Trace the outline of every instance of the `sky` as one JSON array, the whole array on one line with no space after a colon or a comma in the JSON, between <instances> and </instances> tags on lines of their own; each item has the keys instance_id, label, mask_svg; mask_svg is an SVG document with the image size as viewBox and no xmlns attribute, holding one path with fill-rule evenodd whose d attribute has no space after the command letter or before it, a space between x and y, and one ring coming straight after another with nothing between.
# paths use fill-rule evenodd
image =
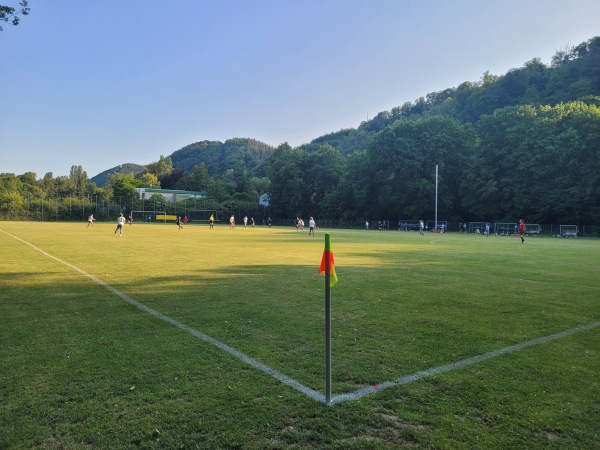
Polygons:
<instances>
[{"instance_id":1,"label":"sky","mask_svg":"<svg viewBox=\"0 0 600 450\"><path fill-rule=\"evenodd\" d=\"M478 82L486 71L499 76L537 57L547 65L555 53L600 35L600 1L596 0L271 0L107 0L92 2L77 0L29 0L30 12L17 27L4 23L0 38L0 173L68 175L73 165L81 165L90 177L124 163L147 164L192 143L208 140L222 142L232 138L253 138L275 147L285 142L294 147L341 129L355 128L378 113L467 81ZM18 0L0 0L0 4L18 7Z\"/></svg>"}]
</instances>

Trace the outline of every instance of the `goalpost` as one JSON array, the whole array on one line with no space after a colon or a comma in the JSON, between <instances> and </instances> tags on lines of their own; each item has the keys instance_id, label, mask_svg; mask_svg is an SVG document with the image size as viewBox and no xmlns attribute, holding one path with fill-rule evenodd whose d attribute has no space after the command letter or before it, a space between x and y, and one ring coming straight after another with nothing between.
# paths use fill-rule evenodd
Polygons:
<instances>
[{"instance_id":1,"label":"goalpost","mask_svg":"<svg viewBox=\"0 0 600 450\"><path fill-rule=\"evenodd\" d=\"M164 211L151 211L139 210L135 210L130 212L134 222L147 222L145 223L154 222L161 222L166 223L167 213Z\"/></svg>"},{"instance_id":2,"label":"goalpost","mask_svg":"<svg viewBox=\"0 0 600 450\"><path fill-rule=\"evenodd\" d=\"M408 231L417 230L419 229L419 225L418 223L411 220L410 219L404 220L401 219L399 224L399 228L403 231Z\"/></svg>"},{"instance_id":3,"label":"goalpost","mask_svg":"<svg viewBox=\"0 0 600 450\"><path fill-rule=\"evenodd\" d=\"M577 237L578 235L578 229L577 225L560 225L560 236L563 237Z\"/></svg>"},{"instance_id":4,"label":"goalpost","mask_svg":"<svg viewBox=\"0 0 600 450\"><path fill-rule=\"evenodd\" d=\"M496 222L494 225L494 233L498 235L512 235L517 233L517 223L506 223Z\"/></svg>"},{"instance_id":5,"label":"goalpost","mask_svg":"<svg viewBox=\"0 0 600 450\"><path fill-rule=\"evenodd\" d=\"M218 215L216 210L206 209L208 210L187 210L188 220L191 222L208 222L212 215L216 223L221 220Z\"/></svg>"},{"instance_id":6,"label":"goalpost","mask_svg":"<svg viewBox=\"0 0 600 450\"><path fill-rule=\"evenodd\" d=\"M525 234L528 235L540 235L542 230L541 229L541 225L537 224L525 224Z\"/></svg>"},{"instance_id":7,"label":"goalpost","mask_svg":"<svg viewBox=\"0 0 600 450\"><path fill-rule=\"evenodd\" d=\"M490 222L470 222L469 225L469 233L478 234L484 235L486 224L490 224ZM491 225L490 227L490 232L491 230Z\"/></svg>"},{"instance_id":8,"label":"goalpost","mask_svg":"<svg viewBox=\"0 0 600 450\"><path fill-rule=\"evenodd\" d=\"M436 222L438 228L437 232L444 232L448 230L448 222L444 220L428 220L425 222L426 228L426 230L431 231L435 230Z\"/></svg>"}]
</instances>

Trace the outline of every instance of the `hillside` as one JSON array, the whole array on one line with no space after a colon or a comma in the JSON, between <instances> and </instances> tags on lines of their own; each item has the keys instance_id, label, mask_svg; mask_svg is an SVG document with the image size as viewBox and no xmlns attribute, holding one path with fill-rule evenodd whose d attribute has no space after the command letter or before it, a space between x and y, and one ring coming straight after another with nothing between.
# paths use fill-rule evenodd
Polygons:
<instances>
[{"instance_id":1,"label":"hillside","mask_svg":"<svg viewBox=\"0 0 600 450\"><path fill-rule=\"evenodd\" d=\"M133 173L137 175L143 172L144 166L132 163L126 163L104 171L90 179L90 181L95 183L98 187L104 187L107 183L109 179L109 175L115 173L121 173L128 174Z\"/></svg>"},{"instance_id":2,"label":"hillside","mask_svg":"<svg viewBox=\"0 0 600 450\"><path fill-rule=\"evenodd\" d=\"M401 106L379 113L370 120L362 122L357 129L351 128L338 131L317 138L302 148L312 150L324 144L329 144L346 154L365 149L371 137L401 119L435 116L449 116L462 122L474 124L483 116L492 114L496 110L506 107L524 105L542 105L553 106L566 102L582 100L596 104L597 100L592 97L600 95L600 37L596 37L563 51L559 51L553 56L550 66L543 64L538 57L527 62L520 68L512 69L503 75L493 75L486 71L478 82L465 81L458 86L431 93L412 102L406 102Z\"/></svg>"},{"instance_id":3,"label":"hillside","mask_svg":"<svg viewBox=\"0 0 600 450\"><path fill-rule=\"evenodd\" d=\"M218 141L204 141L191 144L176 151L170 155L174 168L182 168L186 174L200 163L204 163L210 175L220 177L228 170L232 170L236 172L243 172L248 171L253 174L260 172L262 167L272 153L274 148L262 142L253 139L235 138L222 143Z\"/></svg>"},{"instance_id":4,"label":"hillside","mask_svg":"<svg viewBox=\"0 0 600 450\"><path fill-rule=\"evenodd\" d=\"M181 169L184 174L190 172L197 166L202 163L206 166L208 173L217 178L221 178L228 170L237 173L247 173L251 175L264 176L264 165L275 148L254 139L240 138L227 139L224 143L217 141L204 141L190 144L170 154L174 169ZM145 166L134 164L124 164L106 170L90 179L101 188L107 184L110 173L133 173L138 174L143 172Z\"/></svg>"},{"instance_id":5,"label":"hillside","mask_svg":"<svg viewBox=\"0 0 600 450\"><path fill-rule=\"evenodd\" d=\"M300 147L303 151L314 151L325 144L330 145L344 155L367 149L369 144L376 135L397 121L403 119L443 116L474 125L483 117L492 114L499 109L513 106L530 105L556 106L561 103L582 100L589 104L597 104L600 96L600 37L595 37L587 41L555 54L550 65L543 64L539 58L534 58L519 68L509 70L505 75L493 75L486 71L478 82L465 81L458 86L431 93L412 102L407 102L389 111L382 111L370 120L362 122L357 128L349 128L323 135ZM270 146L254 139L233 138L223 143L216 141L201 141L182 148L170 154L174 168L179 168L188 174L197 164L204 163L211 177L221 178L226 171L247 172L263 176L266 161L274 149ZM108 174L123 171L123 167L136 166L125 164L103 172L91 179L101 186L106 182Z\"/></svg>"}]
</instances>

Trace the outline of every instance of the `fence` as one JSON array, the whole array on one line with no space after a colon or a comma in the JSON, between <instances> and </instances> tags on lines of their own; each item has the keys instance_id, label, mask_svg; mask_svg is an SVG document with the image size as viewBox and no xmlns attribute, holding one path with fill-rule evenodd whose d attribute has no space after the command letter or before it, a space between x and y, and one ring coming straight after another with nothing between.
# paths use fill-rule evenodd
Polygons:
<instances>
[{"instance_id":1,"label":"fence","mask_svg":"<svg viewBox=\"0 0 600 450\"><path fill-rule=\"evenodd\" d=\"M235 214L238 224L243 216L253 217L257 226L266 226L267 218L271 217L273 226L287 226L294 227L294 218L282 218L272 217L269 207L253 202L230 202L220 203L210 199L189 199L174 203L154 198L148 200L132 198L126 201L122 198L117 201L86 197L82 198L58 198L52 199L28 198L20 207L9 209L0 209L0 220L49 221L76 221L87 222L88 215L93 214L97 222L109 221L113 223L120 212L127 214L131 211L148 211L192 217L195 211L215 211L216 223L227 223L230 216ZM315 217L318 227L325 229L366 229L366 222L369 221L369 229L378 231L380 222L390 224L382 229L391 232L403 232L408 228L409 232L419 231L414 227L397 227L398 220L385 218L348 220ZM579 223L577 237L600 237L600 224L585 225ZM539 224L539 236L561 236L561 224ZM447 232L463 232L461 222L445 222ZM409 222L408 218L400 222Z\"/></svg>"},{"instance_id":2,"label":"fence","mask_svg":"<svg viewBox=\"0 0 600 450\"><path fill-rule=\"evenodd\" d=\"M253 217L257 224L265 223L270 213L269 207L253 202L240 201L220 203L210 199L199 199L193 198L182 200L176 203L170 202L159 196L154 196L150 199L143 199L135 198L127 199L121 198L108 200L95 197L86 197L78 198L72 197L45 199L37 197L33 198L27 197L20 205L0 205L0 220L43 221L86 221L91 213L97 222L109 221L114 222L121 211L126 215L133 211L147 211L154 216L158 213L192 217L201 221L208 218L210 213L214 213L216 222L227 222L231 214L239 218L244 216ZM208 214L206 218L198 211Z\"/></svg>"},{"instance_id":3,"label":"fence","mask_svg":"<svg viewBox=\"0 0 600 450\"><path fill-rule=\"evenodd\" d=\"M315 219L318 227L325 229L366 229L365 224L368 221L369 225L369 230L379 230L378 224L380 220L355 220L331 219L319 219L317 216ZM535 236L561 236L561 224L535 224ZM578 228L578 237L600 237L600 225L580 225ZM462 223L448 221L444 222L447 226L445 232L458 232L463 233ZM294 218L284 219L275 218L273 221L273 226L287 226L294 227ZM390 226L389 229L384 227L384 230L393 232L397 231L404 232L406 228L402 227ZM418 232L418 227L407 227L409 232ZM396 224L397 221L382 219L381 222ZM493 228L494 222L485 222L490 224L493 233ZM483 234L483 228L479 231ZM438 221L439 225L443 222ZM430 228L427 232L431 232Z\"/></svg>"}]
</instances>

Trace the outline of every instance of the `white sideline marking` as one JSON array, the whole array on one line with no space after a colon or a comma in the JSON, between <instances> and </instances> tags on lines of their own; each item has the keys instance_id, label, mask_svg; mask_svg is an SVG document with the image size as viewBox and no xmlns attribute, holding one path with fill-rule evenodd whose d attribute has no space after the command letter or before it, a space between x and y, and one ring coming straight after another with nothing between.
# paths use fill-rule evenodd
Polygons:
<instances>
[{"instance_id":1,"label":"white sideline marking","mask_svg":"<svg viewBox=\"0 0 600 450\"><path fill-rule=\"evenodd\" d=\"M306 386L278 371L207 335L151 308L133 299L96 277L73 265L50 254L28 242L17 237L3 230L0 231L5 234L27 245L44 255L74 270L87 277L132 305L199 338L205 342L215 346L264 373L273 377L316 401L326 404L326 399L324 395ZM407 384L431 376L457 369L529 347L564 337L578 332L590 330L600 326L600 322L593 322L588 324L493 351L445 365L429 369L379 384L377 387L371 386L359 389L353 392L332 397L329 405L351 400L355 400L393 386Z\"/></svg>"},{"instance_id":2,"label":"white sideline marking","mask_svg":"<svg viewBox=\"0 0 600 450\"><path fill-rule=\"evenodd\" d=\"M512 352L560 338L579 332L589 330L600 326L600 322L594 322L589 324L535 339L504 348L461 360L453 363L429 369L422 371L390 381L379 384L376 389L374 386L363 388L351 393L336 396L331 399L332 404L349 400L357 399L383 389L397 385L408 384L423 378L439 374L470 365Z\"/></svg>"},{"instance_id":3,"label":"white sideline marking","mask_svg":"<svg viewBox=\"0 0 600 450\"><path fill-rule=\"evenodd\" d=\"M132 305L195 336L200 339L234 356L240 360L261 371L273 377L313 399L320 402L325 403L325 396L318 392L303 385L297 381L225 344L216 339L186 325L147 306L135 300L98 278L77 267L50 254L28 242L23 240L4 231L0 230L4 233L25 244L44 255L74 270L87 277Z\"/></svg>"}]
</instances>

